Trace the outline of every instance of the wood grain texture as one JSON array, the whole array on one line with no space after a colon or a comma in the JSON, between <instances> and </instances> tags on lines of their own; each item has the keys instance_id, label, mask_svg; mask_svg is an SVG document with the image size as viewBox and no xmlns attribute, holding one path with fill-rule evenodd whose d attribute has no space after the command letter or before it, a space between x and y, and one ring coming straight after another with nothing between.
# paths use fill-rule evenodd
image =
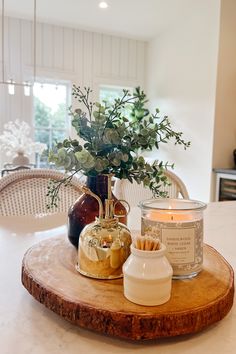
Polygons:
<instances>
[{"instance_id":1,"label":"wood grain texture","mask_svg":"<svg viewBox=\"0 0 236 354\"><path fill-rule=\"evenodd\" d=\"M133 340L146 340L164 337L170 337L190 333L195 333L220 320L229 312L233 304L234 286L234 276L232 268L216 250L209 246L204 245L204 266L202 272L195 278L188 280L177 280L173 281L171 300L160 306L148 307L137 305L130 302L123 295L122 279L114 280L98 280L87 278L79 274L75 269L77 258L76 250L68 241L61 237L57 237L43 241L29 249L25 255L22 264L22 283L32 296L51 310L76 325L110 335Z\"/></svg>"}]
</instances>

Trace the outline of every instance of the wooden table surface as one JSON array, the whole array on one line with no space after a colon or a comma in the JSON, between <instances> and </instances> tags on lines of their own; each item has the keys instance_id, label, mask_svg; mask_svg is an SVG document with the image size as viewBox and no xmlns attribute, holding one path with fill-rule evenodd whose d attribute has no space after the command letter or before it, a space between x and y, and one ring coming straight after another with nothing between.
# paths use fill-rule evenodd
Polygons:
<instances>
[{"instance_id":1,"label":"wooden table surface","mask_svg":"<svg viewBox=\"0 0 236 354\"><path fill-rule=\"evenodd\" d=\"M125 339L140 340L147 340L180 335L198 332L220 320L226 316L233 305L234 289L234 276L232 268L218 252L210 246L204 245L203 269L196 277L186 280L173 280L170 300L162 305L156 306L142 306L131 302L124 297L123 279L105 280L92 279L79 274L75 268L78 258L77 251L62 235L45 240L33 246L26 252L22 264L22 283L33 297L48 308L72 323L101 333Z\"/></svg>"}]
</instances>

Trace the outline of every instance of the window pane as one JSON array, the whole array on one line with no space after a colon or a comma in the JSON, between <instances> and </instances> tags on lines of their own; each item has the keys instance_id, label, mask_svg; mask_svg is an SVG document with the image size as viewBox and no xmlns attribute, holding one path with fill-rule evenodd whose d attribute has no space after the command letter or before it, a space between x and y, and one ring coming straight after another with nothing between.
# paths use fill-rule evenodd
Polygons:
<instances>
[{"instance_id":1,"label":"window pane","mask_svg":"<svg viewBox=\"0 0 236 354\"><path fill-rule=\"evenodd\" d=\"M46 127L46 128L50 126L51 113L51 109L45 104L37 97L35 97L34 100L35 121L35 125L36 129L37 127L41 128L42 127Z\"/></svg>"},{"instance_id":2,"label":"window pane","mask_svg":"<svg viewBox=\"0 0 236 354\"><path fill-rule=\"evenodd\" d=\"M105 86L101 86L100 91L100 101L104 101L104 100L108 102L109 103L113 103L115 98L121 98L123 95L123 88L119 87L113 87Z\"/></svg>"},{"instance_id":3,"label":"window pane","mask_svg":"<svg viewBox=\"0 0 236 354\"><path fill-rule=\"evenodd\" d=\"M34 84L34 115L35 137L35 141L38 141L42 143L46 143L49 149L51 149L56 140L60 141L65 139L68 135L68 114L67 91L67 85L58 84L44 83L42 84L38 82Z\"/></svg>"},{"instance_id":4,"label":"window pane","mask_svg":"<svg viewBox=\"0 0 236 354\"><path fill-rule=\"evenodd\" d=\"M59 104L57 109L55 113L53 114L52 119L52 127L54 128L61 129L65 129L66 127L66 122L65 118L67 114L67 110L66 109L65 104L61 103L62 104Z\"/></svg>"},{"instance_id":5,"label":"window pane","mask_svg":"<svg viewBox=\"0 0 236 354\"><path fill-rule=\"evenodd\" d=\"M48 162L48 159L47 152L43 153L40 157L40 159L39 163L41 168L49 168L51 164Z\"/></svg>"},{"instance_id":6,"label":"window pane","mask_svg":"<svg viewBox=\"0 0 236 354\"><path fill-rule=\"evenodd\" d=\"M118 98L122 98L124 94L123 89L129 90L131 94L133 92L133 88L128 87L110 86L101 86L100 89L100 102L105 101L109 104L114 104L114 100ZM127 107L125 109L121 109L121 112L128 117L129 117L130 111Z\"/></svg>"},{"instance_id":7,"label":"window pane","mask_svg":"<svg viewBox=\"0 0 236 354\"><path fill-rule=\"evenodd\" d=\"M52 133L52 146L54 146L56 142L63 141L65 138L65 133L66 132L62 131L53 130Z\"/></svg>"},{"instance_id":8,"label":"window pane","mask_svg":"<svg viewBox=\"0 0 236 354\"><path fill-rule=\"evenodd\" d=\"M37 130L36 128L35 133L35 141L39 142L44 143L48 146L49 149L50 147L50 132L47 130Z\"/></svg>"}]
</instances>

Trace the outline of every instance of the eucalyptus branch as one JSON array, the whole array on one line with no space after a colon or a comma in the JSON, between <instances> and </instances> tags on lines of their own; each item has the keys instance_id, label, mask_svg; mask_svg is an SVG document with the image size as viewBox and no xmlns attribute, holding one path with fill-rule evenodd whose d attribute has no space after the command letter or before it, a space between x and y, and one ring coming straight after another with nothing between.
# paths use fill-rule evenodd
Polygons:
<instances>
[{"instance_id":1,"label":"eucalyptus branch","mask_svg":"<svg viewBox=\"0 0 236 354\"><path fill-rule=\"evenodd\" d=\"M87 109L89 116L91 122L92 119L93 102L89 102L89 96L92 91L90 88L88 88L84 87L85 91L85 93L81 90L80 86L73 85L72 90L72 95L76 98L80 97L79 98L79 102L83 103Z\"/></svg>"},{"instance_id":2,"label":"eucalyptus branch","mask_svg":"<svg viewBox=\"0 0 236 354\"><path fill-rule=\"evenodd\" d=\"M127 94L124 94L124 95L117 104L115 102L113 110L110 113L108 119L111 119L112 122L111 116L115 115L114 118L117 118L115 114L118 110L120 108L126 104L134 104L134 103L136 99L137 98L131 97L125 100L125 97L127 97Z\"/></svg>"},{"instance_id":3,"label":"eucalyptus branch","mask_svg":"<svg viewBox=\"0 0 236 354\"><path fill-rule=\"evenodd\" d=\"M49 197L49 201L47 204L47 208L50 209L58 206L58 202L60 201L59 194L60 189L62 185L66 185L65 186L69 185L73 177L78 171L74 171L71 175L67 176L64 178L60 180L50 180L47 187L48 190L46 196Z\"/></svg>"},{"instance_id":4,"label":"eucalyptus branch","mask_svg":"<svg viewBox=\"0 0 236 354\"><path fill-rule=\"evenodd\" d=\"M175 144L183 145L186 149L190 143L185 141L182 137L182 132L174 131L167 116L161 118L158 108L153 115L146 106L147 101L145 93L138 87L131 95L127 90L123 91L122 97L117 99L112 103L105 101L105 105L90 102L91 89L85 87L84 90L74 85L72 94L84 106L85 111L81 108L77 108L74 112L70 108L70 114L72 117L72 124L80 138L85 142L82 146L77 139L66 139L62 142L58 143L49 156L49 160L55 163L56 166L74 174L79 171L87 176L93 176L110 173L121 179L128 179L132 182L134 180L150 188L155 195L161 195L162 191L161 187L166 181L164 173L164 169L172 165L160 161L154 164L148 164L145 159L137 156L140 151L158 149L160 144L167 143L172 137L175 141ZM49 188L48 194L51 198L53 206L57 202L58 192L62 184L70 183L70 177L66 177L65 179L55 184L54 188Z\"/></svg>"}]
</instances>

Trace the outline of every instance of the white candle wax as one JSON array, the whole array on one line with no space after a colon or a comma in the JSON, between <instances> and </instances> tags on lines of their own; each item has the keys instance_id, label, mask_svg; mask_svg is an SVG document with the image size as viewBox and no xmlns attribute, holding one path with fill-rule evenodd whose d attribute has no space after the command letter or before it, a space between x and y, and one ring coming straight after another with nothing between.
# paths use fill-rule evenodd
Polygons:
<instances>
[{"instance_id":1,"label":"white candle wax","mask_svg":"<svg viewBox=\"0 0 236 354\"><path fill-rule=\"evenodd\" d=\"M162 209L148 207L146 210L142 210L142 235L148 234L158 238L166 245L168 258L173 268L175 278L183 278L196 275L202 269L203 255L203 221L202 212L193 208L185 209L181 209L183 200L178 204L179 208L178 210L175 202L175 209L171 209L169 204L166 209Z\"/></svg>"}]
</instances>

